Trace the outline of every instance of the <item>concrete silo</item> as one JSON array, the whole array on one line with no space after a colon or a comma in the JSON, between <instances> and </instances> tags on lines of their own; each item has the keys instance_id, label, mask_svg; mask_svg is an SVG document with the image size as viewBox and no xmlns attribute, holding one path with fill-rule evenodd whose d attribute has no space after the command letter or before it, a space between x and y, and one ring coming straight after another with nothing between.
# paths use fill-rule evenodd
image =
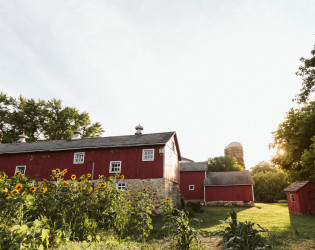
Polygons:
<instances>
[{"instance_id":1,"label":"concrete silo","mask_svg":"<svg viewBox=\"0 0 315 250\"><path fill-rule=\"evenodd\" d=\"M228 155L236 158L237 161L239 165L243 166L245 169L244 159L243 146L238 142L232 142L227 146L225 147L224 151L224 155Z\"/></svg>"}]
</instances>

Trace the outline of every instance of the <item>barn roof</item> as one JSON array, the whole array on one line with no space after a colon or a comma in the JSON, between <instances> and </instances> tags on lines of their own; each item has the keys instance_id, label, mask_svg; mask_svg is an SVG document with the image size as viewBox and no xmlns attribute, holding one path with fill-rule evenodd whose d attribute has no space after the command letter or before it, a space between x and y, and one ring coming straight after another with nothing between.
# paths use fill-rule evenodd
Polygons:
<instances>
[{"instance_id":1,"label":"barn roof","mask_svg":"<svg viewBox=\"0 0 315 250\"><path fill-rule=\"evenodd\" d=\"M295 182L283 190L286 191L293 192L297 191L303 187L308 183L311 181L298 181L296 182Z\"/></svg>"},{"instance_id":2,"label":"barn roof","mask_svg":"<svg viewBox=\"0 0 315 250\"><path fill-rule=\"evenodd\" d=\"M207 172L206 178L204 181L204 185L207 186L223 186L244 185L253 185L254 183L253 179L249 171L245 170L246 171L240 171L220 172Z\"/></svg>"},{"instance_id":3,"label":"barn roof","mask_svg":"<svg viewBox=\"0 0 315 250\"><path fill-rule=\"evenodd\" d=\"M208 166L207 162L184 162L179 164L180 170L180 172L197 171L207 171L208 167Z\"/></svg>"},{"instance_id":4,"label":"barn roof","mask_svg":"<svg viewBox=\"0 0 315 250\"><path fill-rule=\"evenodd\" d=\"M109 137L87 138L72 140L60 140L44 141L20 143L16 143L0 144L0 154L9 154L24 153L35 152L58 151L74 150L83 149L110 148L132 147L137 146L143 146L164 145L170 140L173 135L175 135L175 139L177 146L178 151L180 155L176 134L175 132L165 132L163 133L146 134L138 135L117 136Z\"/></svg>"}]
</instances>

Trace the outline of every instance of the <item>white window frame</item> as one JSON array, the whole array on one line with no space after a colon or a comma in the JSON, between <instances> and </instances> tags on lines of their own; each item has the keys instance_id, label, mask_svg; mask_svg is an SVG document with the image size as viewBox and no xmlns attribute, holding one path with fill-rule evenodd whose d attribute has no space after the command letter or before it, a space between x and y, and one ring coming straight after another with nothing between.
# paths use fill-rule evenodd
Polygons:
<instances>
[{"instance_id":1,"label":"white window frame","mask_svg":"<svg viewBox=\"0 0 315 250\"><path fill-rule=\"evenodd\" d=\"M121 171L121 164L122 166L121 161L110 161L109 172L110 173L120 173ZM119 163L119 171L114 171L112 168L114 163L115 164L116 164Z\"/></svg>"},{"instance_id":2,"label":"white window frame","mask_svg":"<svg viewBox=\"0 0 315 250\"><path fill-rule=\"evenodd\" d=\"M76 152L74 153L73 164L83 164L85 159L85 152ZM77 159L78 156L82 156L82 157L79 162Z\"/></svg>"},{"instance_id":3,"label":"white window frame","mask_svg":"<svg viewBox=\"0 0 315 250\"><path fill-rule=\"evenodd\" d=\"M295 202L295 200L294 193L292 192L290 192L290 200L291 202Z\"/></svg>"},{"instance_id":4,"label":"white window frame","mask_svg":"<svg viewBox=\"0 0 315 250\"><path fill-rule=\"evenodd\" d=\"M195 190L195 185L189 185L189 190L191 191Z\"/></svg>"},{"instance_id":5,"label":"white window frame","mask_svg":"<svg viewBox=\"0 0 315 250\"><path fill-rule=\"evenodd\" d=\"M25 175L26 169L26 165L18 165L20 166L16 166L14 175L16 175L17 170L18 171L21 171L21 174ZM23 174L21 170L18 170L18 168L22 168L23 166L24 170L24 172Z\"/></svg>"},{"instance_id":6,"label":"white window frame","mask_svg":"<svg viewBox=\"0 0 315 250\"><path fill-rule=\"evenodd\" d=\"M154 157L155 151L154 149L143 149L142 154L142 161L154 161ZM152 158L146 158L145 152L149 152L148 151L152 152Z\"/></svg>"},{"instance_id":7,"label":"white window frame","mask_svg":"<svg viewBox=\"0 0 315 250\"><path fill-rule=\"evenodd\" d=\"M125 191L126 189L126 182L120 182L116 183L116 188L120 190L121 191Z\"/></svg>"}]
</instances>

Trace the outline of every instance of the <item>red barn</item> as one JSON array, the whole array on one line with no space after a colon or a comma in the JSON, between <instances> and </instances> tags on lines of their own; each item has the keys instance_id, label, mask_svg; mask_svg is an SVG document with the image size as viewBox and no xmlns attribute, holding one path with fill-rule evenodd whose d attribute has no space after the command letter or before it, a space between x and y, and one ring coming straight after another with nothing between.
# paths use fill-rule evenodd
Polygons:
<instances>
[{"instance_id":1,"label":"red barn","mask_svg":"<svg viewBox=\"0 0 315 250\"><path fill-rule=\"evenodd\" d=\"M309 181L297 181L299 182L295 182L283 190L287 192L286 193L288 203L289 211L294 213L308 215L315 215L315 184Z\"/></svg>"},{"instance_id":2,"label":"red barn","mask_svg":"<svg viewBox=\"0 0 315 250\"><path fill-rule=\"evenodd\" d=\"M80 139L78 133L70 140L41 141L29 143L25 142L24 138L19 140L21 143L0 144L0 171L4 171L9 176L13 176L18 171L30 176L38 175L39 177L48 179L54 168L67 169L68 173L65 177L69 179L72 173L78 176L89 173L92 175L92 180L97 180L99 175L110 176L118 172L124 175L125 179L118 184L118 188L123 190L127 188L135 192L147 189L151 195L154 205L158 206L162 198L171 197L175 202L179 202L179 168L180 152L177 137L175 132L171 132L148 134L142 134L141 129L134 135Z\"/></svg>"},{"instance_id":3,"label":"red barn","mask_svg":"<svg viewBox=\"0 0 315 250\"><path fill-rule=\"evenodd\" d=\"M199 200L203 201L204 199L204 188L203 181L206 177L206 172L208 168L207 162L181 162L180 165L180 188L181 196L183 197L187 200Z\"/></svg>"},{"instance_id":4,"label":"red barn","mask_svg":"<svg viewBox=\"0 0 315 250\"><path fill-rule=\"evenodd\" d=\"M250 173L247 169L246 171L217 172L207 172L207 175L204 181L205 189L205 202L212 203L221 202L242 202L246 204L254 201L254 197L253 188L254 182Z\"/></svg>"}]
</instances>

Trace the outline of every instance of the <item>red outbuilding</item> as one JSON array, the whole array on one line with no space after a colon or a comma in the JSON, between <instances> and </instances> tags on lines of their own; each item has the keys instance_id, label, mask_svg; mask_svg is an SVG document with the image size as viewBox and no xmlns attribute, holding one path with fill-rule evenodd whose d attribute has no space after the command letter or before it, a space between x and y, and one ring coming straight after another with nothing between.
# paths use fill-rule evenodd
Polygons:
<instances>
[{"instance_id":1,"label":"red outbuilding","mask_svg":"<svg viewBox=\"0 0 315 250\"><path fill-rule=\"evenodd\" d=\"M288 203L289 211L294 213L306 215L315 215L315 184L309 181L297 181L299 182L295 182L283 190L287 192L286 193Z\"/></svg>"},{"instance_id":2,"label":"red outbuilding","mask_svg":"<svg viewBox=\"0 0 315 250\"><path fill-rule=\"evenodd\" d=\"M208 170L207 162L188 162L190 161L181 163L180 164L180 188L181 196L185 198L187 200L199 200L204 201L204 189L203 180L205 180L207 168Z\"/></svg>"},{"instance_id":3,"label":"red outbuilding","mask_svg":"<svg viewBox=\"0 0 315 250\"><path fill-rule=\"evenodd\" d=\"M0 144L0 171L4 171L9 176L14 176L18 170L26 175L41 178L49 179L53 169L59 168L60 170L67 169L66 179L69 179L72 174L80 175L90 173L92 180L97 180L99 175L107 177L114 175L117 173L124 175L124 180L118 183L117 187L122 190L126 188L132 191L141 191L146 188L154 199L158 202L167 197L171 197L175 202L179 201L179 168L180 152L177 137L175 132L171 132L148 134L141 134L142 126L136 126L137 131L135 135L120 136L93 138L80 138L80 134L77 130L73 139L65 140L44 141L32 142L25 142L25 137L22 136L18 143Z\"/></svg>"},{"instance_id":4,"label":"red outbuilding","mask_svg":"<svg viewBox=\"0 0 315 250\"><path fill-rule=\"evenodd\" d=\"M205 190L205 202L217 202L221 201L225 202L230 201L246 202L245 203L254 201L254 197L253 188L254 182L250 173L247 169L246 171L241 171L219 172L207 172L206 179L204 180Z\"/></svg>"}]
</instances>

